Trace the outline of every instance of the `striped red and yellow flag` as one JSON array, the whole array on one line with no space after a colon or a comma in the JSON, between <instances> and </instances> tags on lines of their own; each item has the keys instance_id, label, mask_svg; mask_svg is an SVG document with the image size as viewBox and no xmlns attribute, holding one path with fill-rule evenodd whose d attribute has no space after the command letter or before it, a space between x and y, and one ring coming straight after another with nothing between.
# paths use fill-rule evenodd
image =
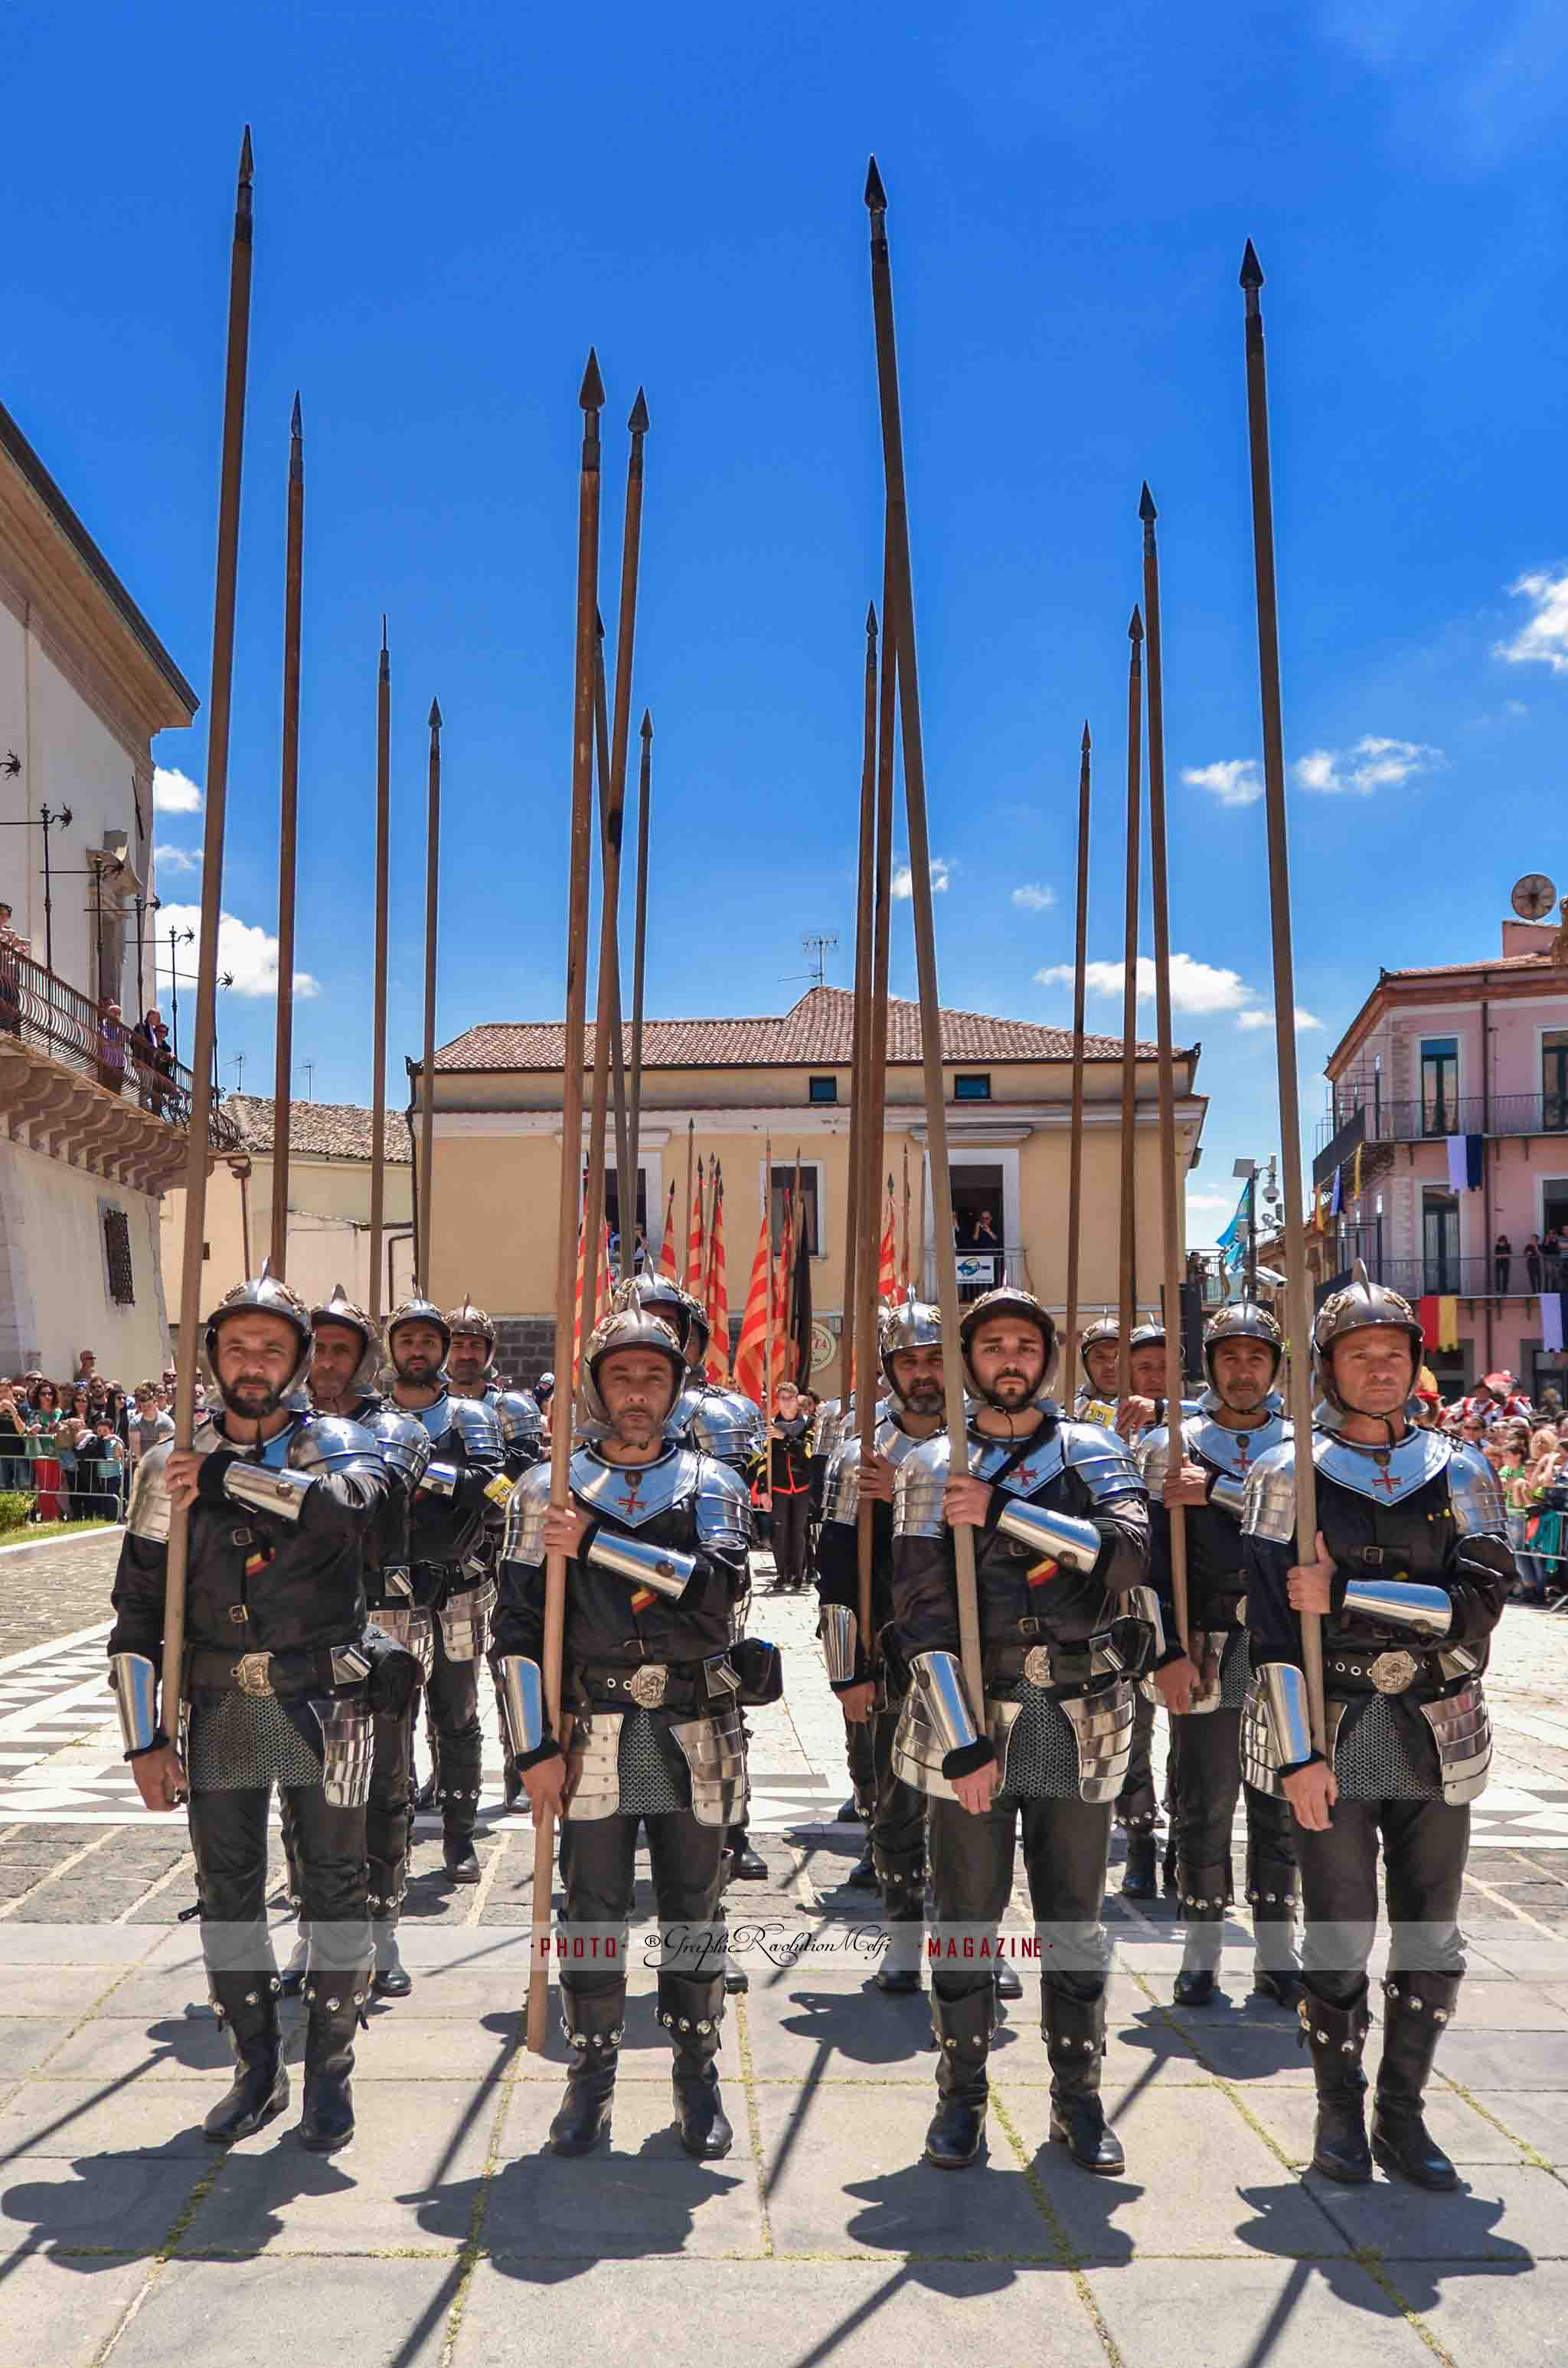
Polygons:
<instances>
[{"instance_id":1,"label":"striped red and yellow flag","mask_svg":"<svg viewBox=\"0 0 1568 2368\"><path fill-rule=\"evenodd\" d=\"M793 1375L794 1360L789 1333L793 1270L794 1213L793 1192L785 1195L780 1243L774 1270L774 1326L772 1368L769 1388L776 1389L782 1377Z\"/></svg>"},{"instance_id":2,"label":"striped red and yellow flag","mask_svg":"<svg viewBox=\"0 0 1568 2368\"><path fill-rule=\"evenodd\" d=\"M883 1304L895 1302L899 1294L896 1262L896 1241L893 1179L891 1174L888 1178L883 1227L880 1245L878 1294Z\"/></svg>"},{"instance_id":3,"label":"striped red and yellow flag","mask_svg":"<svg viewBox=\"0 0 1568 2368\"><path fill-rule=\"evenodd\" d=\"M767 1349L767 1295L772 1260L768 1218L766 1210L760 1220L758 1236L752 1265L734 1368L734 1385L757 1405L764 1403L763 1370Z\"/></svg>"},{"instance_id":4,"label":"striped red and yellow flag","mask_svg":"<svg viewBox=\"0 0 1568 2368\"><path fill-rule=\"evenodd\" d=\"M580 1371L583 1325L583 1304L585 1286L585 1224L580 1218L575 1274L572 1383L574 1391L575 1378Z\"/></svg>"},{"instance_id":5,"label":"striped red and yellow flag","mask_svg":"<svg viewBox=\"0 0 1568 2368\"><path fill-rule=\"evenodd\" d=\"M727 1281L723 1230L723 1190L721 1167L715 1160L710 1234L706 1301L710 1334L706 1370L711 1381L725 1384L730 1373Z\"/></svg>"},{"instance_id":6,"label":"striped red and yellow flag","mask_svg":"<svg viewBox=\"0 0 1568 2368\"><path fill-rule=\"evenodd\" d=\"M696 1164L693 1204L691 1209L683 1287L699 1299L705 1299L705 1241L703 1217L704 1195L703 1163L699 1156Z\"/></svg>"},{"instance_id":7,"label":"striped red and yellow flag","mask_svg":"<svg viewBox=\"0 0 1568 2368\"><path fill-rule=\"evenodd\" d=\"M676 1210L676 1185L673 1178L669 1188L660 1254L658 1270L661 1277L673 1282L678 1280L675 1250Z\"/></svg>"}]
</instances>

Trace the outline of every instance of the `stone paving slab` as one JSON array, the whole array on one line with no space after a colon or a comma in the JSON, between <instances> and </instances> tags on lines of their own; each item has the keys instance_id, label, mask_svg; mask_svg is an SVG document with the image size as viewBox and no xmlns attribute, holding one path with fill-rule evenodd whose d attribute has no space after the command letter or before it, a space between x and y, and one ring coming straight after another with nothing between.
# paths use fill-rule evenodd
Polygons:
<instances>
[{"instance_id":1,"label":"stone paving slab","mask_svg":"<svg viewBox=\"0 0 1568 2368\"><path fill-rule=\"evenodd\" d=\"M75 2363L95 2361L146 2282L150 2271L145 2260L124 2260L44 2252L15 2256L6 2262L4 2282L5 2309L0 2314L0 2368L75 2368Z\"/></svg>"},{"instance_id":2,"label":"stone paving slab","mask_svg":"<svg viewBox=\"0 0 1568 2368\"><path fill-rule=\"evenodd\" d=\"M1112 2268L1094 2264L1085 2272L1087 2287L1123 2360L1161 2362L1161 2368L1214 2368L1214 2363L1328 2362L1349 2354L1361 2368L1431 2368L1432 2354L1401 2309L1366 2269L1351 2261L1273 2261L1256 2259L1225 2263L1221 2276L1207 2261L1130 2260Z\"/></svg>"},{"instance_id":3,"label":"stone paving slab","mask_svg":"<svg viewBox=\"0 0 1568 2368\"><path fill-rule=\"evenodd\" d=\"M11 2253L33 2251L153 2253L163 2244L184 2211L201 2166L187 2160L152 2160L126 2156L100 2156L82 2152L74 2160L38 2155L0 2168L0 2248Z\"/></svg>"},{"instance_id":4,"label":"stone paving slab","mask_svg":"<svg viewBox=\"0 0 1568 2368\"><path fill-rule=\"evenodd\" d=\"M1435 2083L1426 2099L1426 2119L1432 2135L1461 2169L1472 2165L1517 2164L1528 2158L1520 2142L1469 2103L1460 2093ZM1244 2097L1244 2109L1265 2130L1295 2169L1304 2169L1312 2156L1316 2100L1311 2089L1272 2085L1248 2091ZM1512 2105L1519 2100L1512 2093L1498 2097L1495 2103Z\"/></svg>"},{"instance_id":5,"label":"stone paving slab","mask_svg":"<svg viewBox=\"0 0 1568 2368\"><path fill-rule=\"evenodd\" d=\"M46 2081L27 2083L0 2108L0 2167L27 2157L119 2157L212 2163L212 2150L201 2137L201 2121L225 2085L211 2079L146 2083L130 2077L117 2083Z\"/></svg>"},{"instance_id":6,"label":"stone paving slab","mask_svg":"<svg viewBox=\"0 0 1568 2368\"><path fill-rule=\"evenodd\" d=\"M1512 2135L1558 2169L1568 2171L1568 2086L1552 2088L1543 2085L1535 2089L1490 2091L1483 2088L1470 2088L1467 2092L1481 2111L1491 2113ZM1565 2067L1554 2066L1555 2077L1563 2078Z\"/></svg>"},{"instance_id":7,"label":"stone paving slab","mask_svg":"<svg viewBox=\"0 0 1568 2368\"><path fill-rule=\"evenodd\" d=\"M588 2157L565 2162L545 2151L547 2127L559 2101L559 2091L518 2086L510 2096L487 2201L482 2240L488 2253L557 2261L604 2257L678 2254L691 2260L727 2256L760 2257L765 2251L761 2194L745 2133L744 2096L738 2089L726 2099L733 2118L740 2115L736 2146L728 2159L706 2165L688 2158L679 2146L666 2058L664 2079L617 2086L611 2143Z\"/></svg>"},{"instance_id":8,"label":"stone paving slab","mask_svg":"<svg viewBox=\"0 0 1568 2368\"><path fill-rule=\"evenodd\" d=\"M1507 2265L1489 2264L1478 2272L1466 2266L1432 2280L1423 2295L1422 2319L1434 2337L1462 2367L1560 2368L1564 2355L1563 2328L1568 2325L1568 2265L1553 2260ZM1408 2266L1401 2264L1396 2273L1402 2284L1412 2276Z\"/></svg>"},{"instance_id":9,"label":"stone paving slab","mask_svg":"<svg viewBox=\"0 0 1568 2368\"><path fill-rule=\"evenodd\" d=\"M1433 2263L1489 2260L1517 2263L1541 2259L1568 2260L1568 2188L1551 2172L1528 2166L1476 2168L1466 2192L1435 2200L1403 2182L1378 2176L1367 2186L1346 2190L1309 2172L1306 2184L1349 2244L1376 2248L1388 2262Z\"/></svg>"},{"instance_id":10,"label":"stone paving slab","mask_svg":"<svg viewBox=\"0 0 1568 2368\"><path fill-rule=\"evenodd\" d=\"M460 2279L458 2265L449 2260L350 2259L335 2260L325 2274L319 2260L288 2256L235 2262L172 2262L163 2267L113 2353L115 2368L167 2368L183 2360L222 2361L224 2368L277 2368L280 2360L314 2364L329 2354L358 2368L437 2368Z\"/></svg>"}]
</instances>

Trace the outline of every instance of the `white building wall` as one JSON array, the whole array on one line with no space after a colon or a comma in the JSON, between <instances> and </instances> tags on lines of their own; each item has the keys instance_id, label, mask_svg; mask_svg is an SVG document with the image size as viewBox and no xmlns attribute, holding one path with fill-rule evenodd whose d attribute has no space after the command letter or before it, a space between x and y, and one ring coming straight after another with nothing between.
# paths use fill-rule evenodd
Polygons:
<instances>
[{"instance_id":1,"label":"white building wall","mask_svg":"<svg viewBox=\"0 0 1568 2368\"><path fill-rule=\"evenodd\" d=\"M58 1381L70 1378L82 1348L95 1349L99 1373L130 1385L160 1372L167 1360L168 1336L162 1283L158 1200L0 1138L0 1373L11 1376L35 1365ZM129 1224L134 1304L119 1306L110 1297L102 1220L106 1210L123 1211Z\"/></svg>"}]
</instances>

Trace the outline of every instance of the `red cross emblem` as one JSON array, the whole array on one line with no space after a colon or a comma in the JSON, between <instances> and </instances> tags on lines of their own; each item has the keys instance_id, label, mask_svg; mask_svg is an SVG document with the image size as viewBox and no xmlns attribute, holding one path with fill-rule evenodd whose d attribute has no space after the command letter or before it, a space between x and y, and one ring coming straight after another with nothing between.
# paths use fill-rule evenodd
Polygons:
<instances>
[{"instance_id":1,"label":"red cross emblem","mask_svg":"<svg viewBox=\"0 0 1568 2368\"><path fill-rule=\"evenodd\" d=\"M1379 1459L1380 1467L1375 1476L1374 1485L1383 1489L1391 1500L1395 1493L1395 1485L1387 1464L1386 1459Z\"/></svg>"},{"instance_id":2,"label":"red cross emblem","mask_svg":"<svg viewBox=\"0 0 1568 2368\"><path fill-rule=\"evenodd\" d=\"M632 1475L626 1480L626 1493L616 1497L615 1501L626 1514L630 1515L637 1511L639 1503L637 1492L640 1485L640 1475Z\"/></svg>"}]
</instances>

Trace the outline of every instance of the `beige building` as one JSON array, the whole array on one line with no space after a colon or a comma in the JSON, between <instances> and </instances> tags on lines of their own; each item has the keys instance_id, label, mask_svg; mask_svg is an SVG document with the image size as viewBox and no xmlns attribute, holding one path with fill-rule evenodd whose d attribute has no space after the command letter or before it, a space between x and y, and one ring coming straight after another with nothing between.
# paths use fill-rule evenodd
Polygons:
<instances>
[{"instance_id":1,"label":"beige building","mask_svg":"<svg viewBox=\"0 0 1568 2368\"><path fill-rule=\"evenodd\" d=\"M637 1210L656 1255L671 1182L676 1185L677 1258L687 1230L687 1125L700 1157L720 1159L725 1186L725 1245L733 1325L738 1325L760 1222L767 1143L771 1140L776 1217L799 1150L812 1224L813 1307L823 1334L841 1326L853 996L827 985L812 988L782 1017L652 1020L646 1026ZM438 1050L435 1063L432 1289L444 1304L469 1292L503 1321L504 1360L514 1376L529 1377L550 1361L561 1169L562 1023L484 1022ZM1018 1280L1059 1311L1065 1306L1072 1038L1067 1030L971 1012L942 1013L949 1161L955 1212L972 1281ZM1086 1040L1082 1303L1089 1308L1117 1301L1121 1041L1096 1035ZM931 1214L918 1007L892 1000L882 1174L892 1176L901 1234L905 1152L911 1182L911 1225L930 1281ZM1137 1280L1144 1298L1157 1297L1162 1258L1155 1046L1139 1043L1137 1077ZM1197 1153L1207 1101L1194 1087L1199 1047L1176 1053L1177 1160L1184 1178ZM995 1249L976 1241L981 1212L988 1212ZM819 1367L827 1377L835 1361L825 1336Z\"/></svg>"},{"instance_id":2,"label":"beige building","mask_svg":"<svg viewBox=\"0 0 1568 2368\"><path fill-rule=\"evenodd\" d=\"M360 1305L369 1305L372 1111L357 1106L299 1100L291 1105L286 1264L288 1283L312 1302L324 1298L337 1281ZM246 1274L255 1272L270 1249L274 1192L274 1106L270 1099L235 1094L222 1107L240 1133L238 1150L215 1168L208 1183L203 1309L210 1307ZM388 1112L385 1126L383 1309L406 1294L413 1274L411 1152L405 1117ZM164 1284L168 1307L176 1316L180 1300L185 1194L175 1190L164 1201L162 1251Z\"/></svg>"}]
</instances>

